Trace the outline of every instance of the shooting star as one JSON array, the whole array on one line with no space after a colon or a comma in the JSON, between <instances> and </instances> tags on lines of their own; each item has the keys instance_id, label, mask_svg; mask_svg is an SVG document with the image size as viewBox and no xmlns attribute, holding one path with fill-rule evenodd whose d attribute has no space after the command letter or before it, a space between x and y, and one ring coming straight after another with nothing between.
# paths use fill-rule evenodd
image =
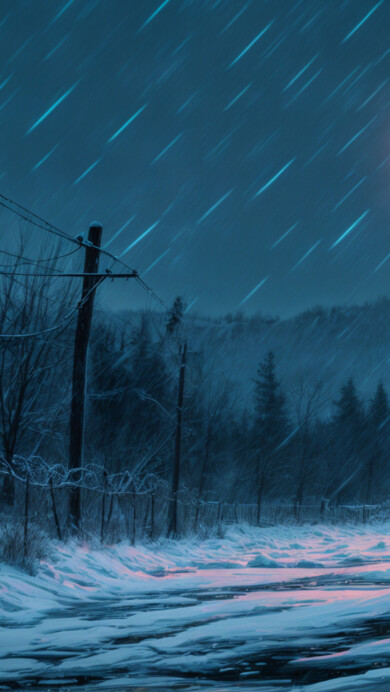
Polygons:
<instances>
[{"instance_id":1,"label":"shooting star","mask_svg":"<svg viewBox=\"0 0 390 692\"><path fill-rule=\"evenodd\" d=\"M264 186L260 188L258 192L254 195L253 199L258 196L273 184L294 161L295 157L287 163L283 168L279 170L279 172L274 175Z\"/></svg>"},{"instance_id":2,"label":"shooting star","mask_svg":"<svg viewBox=\"0 0 390 692\"><path fill-rule=\"evenodd\" d=\"M68 8L74 1L75 0L69 0L65 6L60 10L50 23L49 26L50 26L58 20L59 18Z\"/></svg>"},{"instance_id":3,"label":"shooting star","mask_svg":"<svg viewBox=\"0 0 390 692\"><path fill-rule=\"evenodd\" d=\"M385 79L373 93L359 106L358 110L360 110L366 106L382 89L385 85L389 79Z\"/></svg>"},{"instance_id":4,"label":"shooting star","mask_svg":"<svg viewBox=\"0 0 390 692\"><path fill-rule=\"evenodd\" d=\"M272 246L271 249L273 249L279 245L291 232L295 229L299 222L297 222L291 226Z\"/></svg>"},{"instance_id":5,"label":"shooting star","mask_svg":"<svg viewBox=\"0 0 390 692\"><path fill-rule=\"evenodd\" d=\"M51 155L51 154L58 148L59 144L58 142L49 152L49 153L44 156L31 170L31 172L39 168Z\"/></svg>"},{"instance_id":6,"label":"shooting star","mask_svg":"<svg viewBox=\"0 0 390 692\"><path fill-rule=\"evenodd\" d=\"M246 3L244 7L232 18L220 33L220 35L221 35L231 27L235 22L241 16L248 6L248 3Z\"/></svg>"},{"instance_id":7,"label":"shooting star","mask_svg":"<svg viewBox=\"0 0 390 692\"><path fill-rule=\"evenodd\" d=\"M130 117L128 121L127 121L112 135L108 141L108 143L109 143L114 140L129 126L142 111L146 108L147 104L144 104L139 110Z\"/></svg>"},{"instance_id":8,"label":"shooting star","mask_svg":"<svg viewBox=\"0 0 390 692\"><path fill-rule=\"evenodd\" d=\"M378 271L390 258L390 254L388 254L377 266L373 271L372 273L374 273Z\"/></svg>"},{"instance_id":9,"label":"shooting star","mask_svg":"<svg viewBox=\"0 0 390 692\"><path fill-rule=\"evenodd\" d=\"M191 301L184 311L184 314L188 313L191 308L196 304L199 298L197 297Z\"/></svg>"},{"instance_id":10,"label":"shooting star","mask_svg":"<svg viewBox=\"0 0 390 692\"><path fill-rule=\"evenodd\" d=\"M153 224L136 239L123 251L119 257L121 258L122 257L135 246L144 238L158 225L159 221L157 221Z\"/></svg>"},{"instance_id":11,"label":"shooting star","mask_svg":"<svg viewBox=\"0 0 390 692\"><path fill-rule=\"evenodd\" d=\"M346 150L360 135L364 133L371 124L376 120L377 116L375 115L371 120L344 145L339 151L337 155L338 156Z\"/></svg>"},{"instance_id":12,"label":"shooting star","mask_svg":"<svg viewBox=\"0 0 390 692\"><path fill-rule=\"evenodd\" d=\"M304 84L300 90L294 95L286 105L288 106L289 105L295 101L314 81L322 71L322 68L320 68L315 75L310 78L308 82Z\"/></svg>"},{"instance_id":13,"label":"shooting star","mask_svg":"<svg viewBox=\"0 0 390 692\"><path fill-rule=\"evenodd\" d=\"M104 246L104 249L106 249L119 235L136 217L136 215L133 215L129 220L125 222L122 226L114 235Z\"/></svg>"},{"instance_id":14,"label":"shooting star","mask_svg":"<svg viewBox=\"0 0 390 692\"><path fill-rule=\"evenodd\" d=\"M297 267L301 265L304 261L316 248L321 242L321 239L315 243L303 256L292 268L289 273L293 272Z\"/></svg>"},{"instance_id":15,"label":"shooting star","mask_svg":"<svg viewBox=\"0 0 390 692\"><path fill-rule=\"evenodd\" d=\"M235 103L243 96L252 85L254 83L250 83L224 108L224 111L226 111Z\"/></svg>"},{"instance_id":16,"label":"shooting star","mask_svg":"<svg viewBox=\"0 0 390 692\"><path fill-rule=\"evenodd\" d=\"M266 277L239 303L239 306L243 305L246 302L259 290L261 286L263 286L268 279L270 277Z\"/></svg>"},{"instance_id":17,"label":"shooting star","mask_svg":"<svg viewBox=\"0 0 390 692\"><path fill-rule=\"evenodd\" d=\"M147 274L162 258L167 255L167 253L172 249L170 248L169 248L166 250L154 261L152 263L142 274L143 276Z\"/></svg>"},{"instance_id":18,"label":"shooting star","mask_svg":"<svg viewBox=\"0 0 390 692\"><path fill-rule=\"evenodd\" d=\"M182 133L181 133L168 144L155 158L151 163L151 165L152 165L160 159L182 136Z\"/></svg>"},{"instance_id":19,"label":"shooting star","mask_svg":"<svg viewBox=\"0 0 390 692\"><path fill-rule=\"evenodd\" d=\"M3 89L10 80L13 75L13 73L5 79L0 85L0 90Z\"/></svg>"},{"instance_id":20,"label":"shooting star","mask_svg":"<svg viewBox=\"0 0 390 692\"><path fill-rule=\"evenodd\" d=\"M344 197L333 207L332 212L333 212L339 208L343 203L346 199L348 199L351 194L367 179L367 176L364 176Z\"/></svg>"},{"instance_id":21,"label":"shooting star","mask_svg":"<svg viewBox=\"0 0 390 692\"><path fill-rule=\"evenodd\" d=\"M310 66L318 56L318 54L316 54L300 71L296 74L284 88L283 91L285 91L292 86L295 82Z\"/></svg>"},{"instance_id":22,"label":"shooting star","mask_svg":"<svg viewBox=\"0 0 390 692\"><path fill-rule=\"evenodd\" d=\"M144 27L148 25L161 11L168 3L171 0L165 0L149 17L140 28L139 31L142 31Z\"/></svg>"},{"instance_id":23,"label":"shooting star","mask_svg":"<svg viewBox=\"0 0 390 692\"><path fill-rule=\"evenodd\" d=\"M267 31L273 23L273 20L261 31L239 55L232 61L228 67L230 68L240 60Z\"/></svg>"},{"instance_id":24,"label":"shooting star","mask_svg":"<svg viewBox=\"0 0 390 692\"><path fill-rule=\"evenodd\" d=\"M341 43L345 43L368 19L376 10L379 6L383 4L383 0L380 0L365 16L347 35L343 40Z\"/></svg>"},{"instance_id":25,"label":"shooting star","mask_svg":"<svg viewBox=\"0 0 390 692\"><path fill-rule=\"evenodd\" d=\"M370 210L366 210L345 232L336 240L330 248L330 250L331 250L337 246L346 236L350 234L359 223L366 217Z\"/></svg>"},{"instance_id":26,"label":"shooting star","mask_svg":"<svg viewBox=\"0 0 390 692\"><path fill-rule=\"evenodd\" d=\"M101 161L101 158L100 158L97 160L90 166L74 181L73 185L75 185L79 183L83 178L87 176L89 172L95 168L97 164Z\"/></svg>"},{"instance_id":27,"label":"shooting star","mask_svg":"<svg viewBox=\"0 0 390 692\"><path fill-rule=\"evenodd\" d=\"M58 99L29 129L26 134L27 135L29 134L41 123L65 100L75 88L79 83L80 79Z\"/></svg>"},{"instance_id":28,"label":"shooting star","mask_svg":"<svg viewBox=\"0 0 390 692\"><path fill-rule=\"evenodd\" d=\"M199 224L213 212L226 198L230 195L234 188L233 188L228 192L211 207L197 222L197 224Z\"/></svg>"}]
</instances>

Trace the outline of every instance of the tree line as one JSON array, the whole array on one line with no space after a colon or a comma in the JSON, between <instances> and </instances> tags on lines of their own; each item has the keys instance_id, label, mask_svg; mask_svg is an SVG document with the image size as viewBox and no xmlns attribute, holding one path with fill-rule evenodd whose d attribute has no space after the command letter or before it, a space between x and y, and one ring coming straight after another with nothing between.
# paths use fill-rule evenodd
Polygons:
<instances>
[{"instance_id":1,"label":"tree line","mask_svg":"<svg viewBox=\"0 0 390 692\"><path fill-rule=\"evenodd\" d=\"M259 366L244 400L239 388L223 371L224 366L213 352L193 346L195 326L186 324L183 301L179 297L164 317L142 310L135 316L98 314L95 318L88 359L87 406L85 432L85 459L103 465L109 474L129 470L137 479L152 473L169 485L172 480L180 409L180 452L177 488L191 496L195 505L194 530L198 528L200 504L207 501L256 504L259 522L264 501L293 503L298 519L304 503L379 503L390 491L388 479L389 401L383 384L379 381L369 401L362 401L352 378L345 382L339 392L329 393L326 383L299 372L288 388L278 377L278 353L259 353ZM74 289L68 282L60 294L50 278L32 276L23 282L3 277L0 298L0 333L8 335L0 342L0 436L2 452L11 467L14 455L40 455L48 462L67 462L68 444L71 361L75 324L62 318L74 301ZM15 503L15 489L11 477L2 478L1 499L3 506ZM25 240L11 262L16 273L24 265L28 244ZM185 376L181 406L178 402L184 343L186 347ZM50 267L53 275L58 250L54 248ZM324 399L328 400L332 413L324 417ZM36 332L38 338L18 338Z\"/></svg>"}]
</instances>

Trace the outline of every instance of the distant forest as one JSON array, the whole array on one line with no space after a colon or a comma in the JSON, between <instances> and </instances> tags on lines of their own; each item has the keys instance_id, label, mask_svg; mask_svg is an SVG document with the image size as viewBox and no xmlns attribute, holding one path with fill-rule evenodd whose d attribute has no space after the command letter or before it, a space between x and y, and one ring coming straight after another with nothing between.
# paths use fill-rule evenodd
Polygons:
<instances>
[{"instance_id":1,"label":"distant forest","mask_svg":"<svg viewBox=\"0 0 390 692\"><path fill-rule=\"evenodd\" d=\"M258 363L244 395L211 345L201 349L197 335L197 320L185 320L183 302L179 297L167 313L146 311L111 315L97 312L89 348L84 459L105 467L109 474L127 470L138 478L151 473L169 483L172 476L179 376L183 343L187 343L187 352L182 413L180 472L179 485L197 502L209 501L257 504L259 521L262 503L269 500L294 504L298 517L303 504L377 503L384 499L390 491L388 450L390 426L389 400L379 374L370 398L364 401L359 394L359 384L350 377L334 392L329 392L329 383L319 376L297 370L286 386L279 375L278 353L258 346ZM3 342L0 376L0 428L3 453L11 464L14 455L39 455L50 463L67 463L67 447L73 330L67 325L61 335L50 341L9 339ZM13 328L31 331L47 323L47 313L57 309L47 301L43 304L40 291L33 291L30 283L21 303L3 292L3 325L14 309ZM13 486L4 479L2 500L13 503ZM232 317L227 317L224 324L240 324ZM246 367L245 349L238 355ZM294 374L294 362L290 362L290 371Z\"/></svg>"}]
</instances>

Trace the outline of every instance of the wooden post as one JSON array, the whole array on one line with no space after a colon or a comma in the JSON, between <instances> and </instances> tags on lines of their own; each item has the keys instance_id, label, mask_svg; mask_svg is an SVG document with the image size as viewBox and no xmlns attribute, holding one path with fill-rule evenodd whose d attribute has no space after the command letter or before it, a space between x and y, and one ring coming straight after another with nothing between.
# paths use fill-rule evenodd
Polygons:
<instances>
[{"instance_id":1,"label":"wooden post","mask_svg":"<svg viewBox=\"0 0 390 692\"><path fill-rule=\"evenodd\" d=\"M102 226L94 222L89 229L88 240L92 246L86 248L84 270L84 276L75 337L70 424L69 459L69 469L81 469L83 462L86 374L88 344L91 328L95 288L97 281L96 277L88 275L98 272L100 249L102 233ZM69 511L69 526L74 530L79 529L81 517L80 487L76 485L71 488ZM78 473L74 481L79 480Z\"/></svg>"},{"instance_id":2,"label":"wooden post","mask_svg":"<svg viewBox=\"0 0 390 692\"><path fill-rule=\"evenodd\" d=\"M179 487L180 473L181 445L183 404L185 375L187 348L187 342L185 342L182 351L181 363L180 367L179 378L177 413L175 444L174 462L172 486L172 496L170 506L170 518L168 528L168 536L176 537L177 533L177 496Z\"/></svg>"},{"instance_id":3,"label":"wooden post","mask_svg":"<svg viewBox=\"0 0 390 692\"><path fill-rule=\"evenodd\" d=\"M142 530L142 537L146 536L148 520L149 516L150 503L150 499L147 495L146 498L146 506Z\"/></svg>"},{"instance_id":4,"label":"wooden post","mask_svg":"<svg viewBox=\"0 0 390 692\"><path fill-rule=\"evenodd\" d=\"M104 480L103 483L102 506L101 509L101 530L100 535L101 533L101 543L103 543L104 536L104 532L105 510L106 491L107 481L107 472L104 468L103 475Z\"/></svg>"},{"instance_id":5,"label":"wooden post","mask_svg":"<svg viewBox=\"0 0 390 692\"><path fill-rule=\"evenodd\" d=\"M150 539L153 539L154 535L154 526L155 506L155 493L153 490L151 497L151 520L150 531L149 535Z\"/></svg>"},{"instance_id":6,"label":"wooden post","mask_svg":"<svg viewBox=\"0 0 390 692\"><path fill-rule=\"evenodd\" d=\"M132 524L131 545L135 547L136 537L136 495L135 488L132 493Z\"/></svg>"},{"instance_id":7,"label":"wooden post","mask_svg":"<svg viewBox=\"0 0 390 692\"><path fill-rule=\"evenodd\" d=\"M217 522L216 520L217 528L217 536L220 537L222 533L221 526L222 517L223 511L223 507L221 502L219 502L218 507Z\"/></svg>"},{"instance_id":8,"label":"wooden post","mask_svg":"<svg viewBox=\"0 0 390 692\"><path fill-rule=\"evenodd\" d=\"M113 508L114 497L115 497L112 493L110 496L110 501L108 513L106 520L106 524L105 528L107 533L109 526L112 514Z\"/></svg>"},{"instance_id":9,"label":"wooden post","mask_svg":"<svg viewBox=\"0 0 390 692\"><path fill-rule=\"evenodd\" d=\"M130 536L130 526L129 515L127 511L126 506L123 507L125 497L120 496L122 495L117 495L118 506L123 517L125 524L126 530L126 534L129 538Z\"/></svg>"},{"instance_id":10,"label":"wooden post","mask_svg":"<svg viewBox=\"0 0 390 692\"><path fill-rule=\"evenodd\" d=\"M29 476L27 471L26 485L25 492L25 505L24 528L24 560L26 560L28 551L28 532L29 510Z\"/></svg>"},{"instance_id":11,"label":"wooden post","mask_svg":"<svg viewBox=\"0 0 390 692\"><path fill-rule=\"evenodd\" d=\"M49 482L50 486L50 492L52 504L52 507L53 515L56 527L58 539L61 541L62 539L62 535L59 521L56 507L54 491L53 486L53 481L51 477L50 478Z\"/></svg>"}]
</instances>

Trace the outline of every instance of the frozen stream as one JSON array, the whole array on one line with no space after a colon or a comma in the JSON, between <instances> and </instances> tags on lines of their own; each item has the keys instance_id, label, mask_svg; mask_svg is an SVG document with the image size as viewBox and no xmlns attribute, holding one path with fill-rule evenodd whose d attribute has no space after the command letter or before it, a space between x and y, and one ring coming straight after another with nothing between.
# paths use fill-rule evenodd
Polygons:
<instances>
[{"instance_id":1,"label":"frozen stream","mask_svg":"<svg viewBox=\"0 0 390 692\"><path fill-rule=\"evenodd\" d=\"M41 564L35 577L4 565L0 566L0 684L6 688L73 689L105 689L138 688L154 689L289 690L390 690L390 524L367 527L277 527L269 529L231 527L222 540L162 542L132 548L123 544L100 549L73 543L52 546L51 560Z\"/></svg>"}]
</instances>

